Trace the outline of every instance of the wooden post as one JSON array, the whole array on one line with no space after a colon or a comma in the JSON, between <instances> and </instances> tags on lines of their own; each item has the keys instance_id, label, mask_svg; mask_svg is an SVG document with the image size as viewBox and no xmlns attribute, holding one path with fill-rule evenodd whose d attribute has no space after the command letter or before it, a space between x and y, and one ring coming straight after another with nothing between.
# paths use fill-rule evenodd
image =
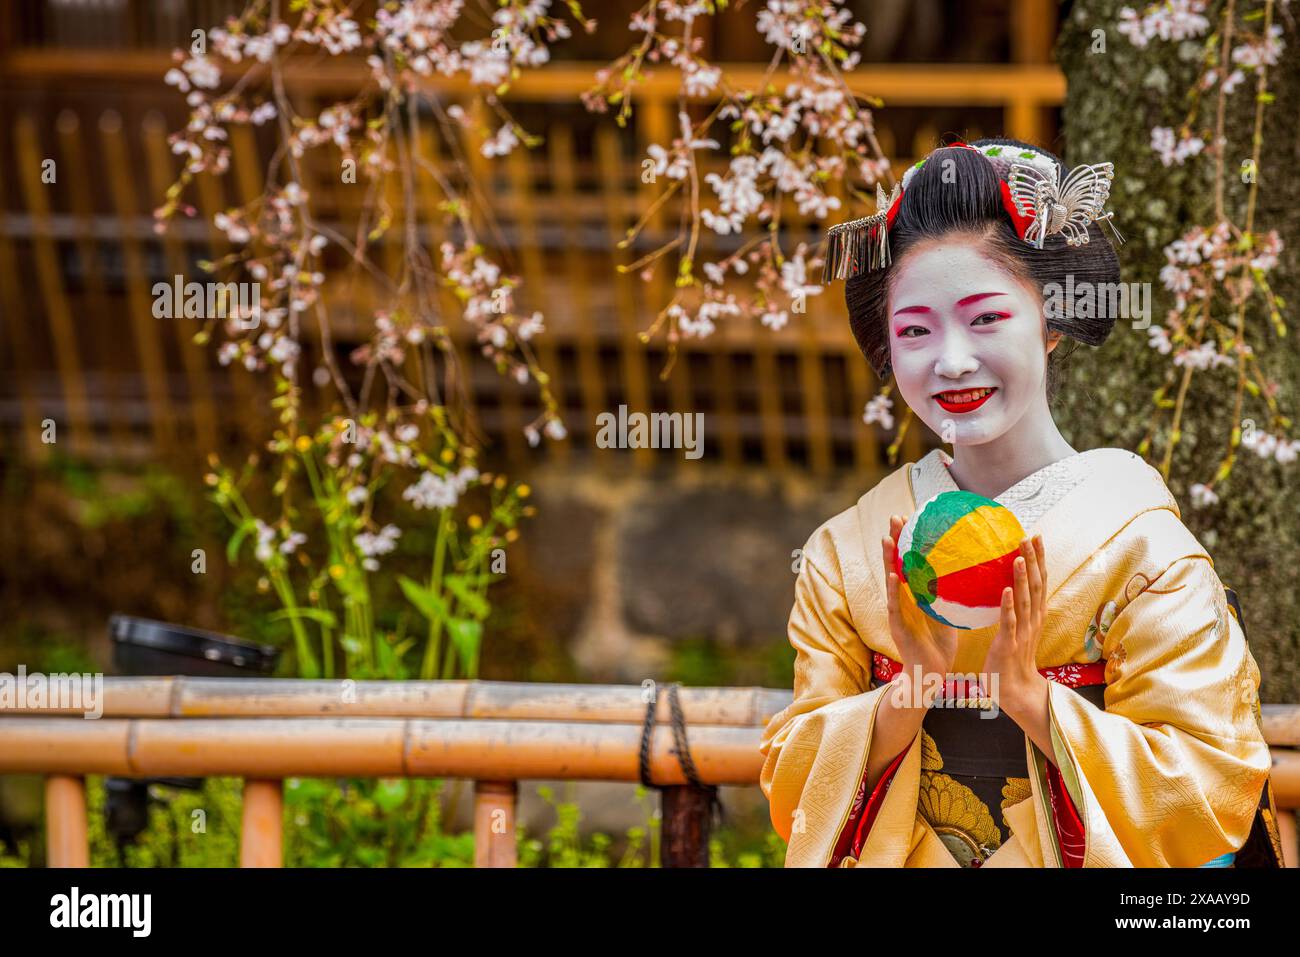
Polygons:
<instances>
[{"instance_id":1,"label":"wooden post","mask_svg":"<svg viewBox=\"0 0 1300 957\"><path fill-rule=\"evenodd\" d=\"M62 276L52 222L52 212L48 186L42 182L41 169L45 159L34 121L30 115L24 114L17 119L15 133L21 184L34 225L32 241L35 275L28 280L29 286L40 289L43 302L43 316L52 337L63 399L61 414L69 435L71 449L77 454L89 454L93 448L93 430L87 386L79 350L74 314Z\"/></svg>"},{"instance_id":2,"label":"wooden post","mask_svg":"<svg viewBox=\"0 0 1300 957\"><path fill-rule=\"evenodd\" d=\"M483 427L479 414L479 404L476 398L474 375L475 365L480 358L473 330L462 318L462 305L449 287L439 284L437 299L439 314L438 324L448 327L444 371L444 387L449 404L458 398L463 400L470 431L476 431ZM443 146L432 125L426 123L420 128L419 150L429 163L417 180L422 206L428 215L424 224L429 238L428 249L441 261L440 245L456 231L443 222L437 211L439 204L448 198L429 170L444 162L441 153ZM436 345L426 345L425 353L430 383L437 379L436 366L431 358ZM454 158L455 146L448 142L446 149ZM368 289L368 284L362 281L357 288Z\"/></svg>"},{"instance_id":3,"label":"wooden post","mask_svg":"<svg viewBox=\"0 0 1300 957\"><path fill-rule=\"evenodd\" d=\"M1036 144L1044 141L1043 107L1041 103L1026 96L1012 98L1006 103L1004 111L1004 126L1006 130L1005 136Z\"/></svg>"},{"instance_id":4,"label":"wooden post","mask_svg":"<svg viewBox=\"0 0 1300 957\"><path fill-rule=\"evenodd\" d=\"M194 334L203 326L178 316L161 324L157 334L161 341L175 335L186 377L188 405L194 428L191 447L187 451L194 453L197 460L202 462L204 454L217 449L218 419L205 351L193 341ZM152 111L145 116L142 130L152 196L163 196L173 181L171 155L166 143L166 126L160 113ZM166 268L165 279L169 281L175 276L184 276L189 270L188 249L177 237L177 230L163 235L161 240Z\"/></svg>"},{"instance_id":5,"label":"wooden post","mask_svg":"<svg viewBox=\"0 0 1300 957\"><path fill-rule=\"evenodd\" d=\"M550 377L549 385L559 406L558 412L563 422L566 410L565 389L559 358L557 330L567 320L556 313L564 308L550 301L545 260L535 210L537 193L534 182L534 169L526 149L514 149L508 156L505 162L513 205L512 213L518 232L518 255L523 265L523 273L526 284L524 302L545 311L548 328L533 344L541 370ZM567 460L573 443L568 441L546 442L547 453L562 462ZM531 309L522 303L515 303L519 315L531 315ZM503 387L516 388L515 384L503 383Z\"/></svg>"},{"instance_id":6,"label":"wooden post","mask_svg":"<svg viewBox=\"0 0 1300 957\"><path fill-rule=\"evenodd\" d=\"M515 823L517 792L517 781L475 781L474 834L475 838L474 867L511 868L517 866L517 857Z\"/></svg>"},{"instance_id":7,"label":"wooden post","mask_svg":"<svg viewBox=\"0 0 1300 957\"><path fill-rule=\"evenodd\" d=\"M278 780L246 779L244 785L241 839L240 866L247 868L259 867L266 868L283 866L282 855L282 782Z\"/></svg>"},{"instance_id":8,"label":"wooden post","mask_svg":"<svg viewBox=\"0 0 1300 957\"><path fill-rule=\"evenodd\" d=\"M513 465L523 462L528 452L528 446L524 439L523 429L531 417L526 417L522 403L522 388L511 375L497 375L494 385L497 396L501 439L508 462ZM483 140L480 131L489 127L489 111L483 100L476 96L468 108L473 123L465 132L465 151L472 182L466 183L467 196L492 197L497 192L494 177L495 167L482 152ZM481 212L473 217L479 228L486 228ZM516 303L516 311L522 307Z\"/></svg>"},{"instance_id":9,"label":"wooden post","mask_svg":"<svg viewBox=\"0 0 1300 957\"><path fill-rule=\"evenodd\" d=\"M826 396L826 374L823 366L821 341L818 329L817 312L810 303L800 303L804 311L793 315L790 321L797 331L798 340L794 348L797 354L800 401L803 420L802 429L805 442L807 466L815 476L824 477L831 472L833 464L833 452ZM790 246L795 249L801 238L809 236L810 219L797 211L797 207L788 212L786 218L791 235ZM815 228L820 229L816 221L811 221ZM791 303L792 313L796 304Z\"/></svg>"},{"instance_id":10,"label":"wooden post","mask_svg":"<svg viewBox=\"0 0 1300 957\"><path fill-rule=\"evenodd\" d=\"M870 365L850 334L839 342L838 353L844 357L846 369L847 410L853 456L853 467L858 475L870 476L880 474L879 451L875 425L866 425L862 419L867 402L879 392L882 384L877 382ZM829 326L842 330L847 326L843 309L843 295L833 298L823 295L816 298L818 312L822 314L830 313ZM852 209L851 198L842 180L829 185L830 193L841 201L841 209ZM883 127L877 130L877 139L885 156L892 157L894 152L892 132Z\"/></svg>"},{"instance_id":11,"label":"wooden post","mask_svg":"<svg viewBox=\"0 0 1300 957\"><path fill-rule=\"evenodd\" d=\"M170 332L153 314L151 287L144 243L132 232L132 225L141 212L136 189L135 162L129 150L122 116L116 110L106 110L99 120L101 156L104 163L104 180L108 186L116 214L117 238L125 280L129 326L133 333L148 406L152 440L160 447L170 450L175 442L177 409L169 384L168 361L164 344L164 331Z\"/></svg>"},{"instance_id":12,"label":"wooden post","mask_svg":"<svg viewBox=\"0 0 1300 957\"><path fill-rule=\"evenodd\" d=\"M1057 27L1056 4L1039 0L1013 0L1008 26L1011 40L1011 58L1014 63L1039 65L1050 63Z\"/></svg>"},{"instance_id":13,"label":"wooden post","mask_svg":"<svg viewBox=\"0 0 1300 957\"><path fill-rule=\"evenodd\" d=\"M649 144L669 144L674 137L673 130L677 122L670 100L655 96L641 103L636 114L637 139L641 157L645 155ZM696 408L691 382L689 337L682 337L676 342L677 356L667 381L669 406L667 411L690 415ZM655 322L659 310L666 307L675 293L675 257L671 255L658 262L652 283L642 284L646 294L641 305L648 305L643 318L643 328L648 328ZM652 236L663 237L670 221L663 206L648 219L647 228ZM715 365L728 364L715 384L715 389L733 391L728 378L730 358L723 349L720 355L715 353ZM665 186L661 184L649 190L642 190L643 202L649 204ZM726 404L734 400L734 395L720 396L715 394L714 415ZM682 454L673 458L677 468L690 468L693 463ZM633 182L635 194L639 180L634 168ZM728 438L736 438L733 424ZM737 465L739 458L739 447L736 443ZM661 241L656 237L653 248Z\"/></svg>"},{"instance_id":14,"label":"wooden post","mask_svg":"<svg viewBox=\"0 0 1300 957\"><path fill-rule=\"evenodd\" d=\"M578 215L562 216L564 259L569 310L571 315L580 393L582 398L582 422L574 441L583 441L593 450L597 415L609 407L600 362L600 345L597 326L590 303L590 292L593 285L588 260L582 249L581 226ZM577 162L571 127L556 123L550 130L548 137L550 172L554 191L561 209L581 210L576 172ZM608 470L612 464L612 456L597 455L593 458L598 470Z\"/></svg>"},{"instance_id":15,"label":"wooden post","mask_svg":"<svg viewBox=\"0 0 1300 957\"><path fill-rule=\"evenodd\" d=\"M1009 22L1011 45L1011 59L1015 64L1038 65L1050 63L1057 28L1054 4L1035 0L1013 0ZM1045 128L1045 104L1034 95L1010 96L1004 107L1004 135L1033 143L1044 143L1048 139Z\"/></svg>"},{"instance_id":16,"label":"wooden post","mask_svg":"<svg viewBox=\"0 0 1300 957\"><path fill-rule=\"evenodd\" d=\"M113 314L103 269L104 249L95 239L95 201L91 191L98 179L89 175L87 159L89 154L82 136L78 114L70 109L63 109L57 118L56 125L62 156L60 161L68 173L66 181L72 214L76 223L77 254L82 264L84 289L92 315L108 316ZM129 374L124 363L122 372L106 372L102 400L107 402L108 447L111 457L126 458L132 454L132 446ZM119 353L122 341L121 331L102 323L84 324L78 334L89 355L100 356L99 369L112 369L113 363L106 358ZM162 194L165 185L156 192Z\"/></svg>"},{"instance_id":17,"label":"wooden post","mask_svg":"<svg viewBox=\"0 0 1300 957\"><path fill-rule=\"evenodd\" d=\"M210 193L229 198L229 190L233 185L236 195L235 203L246 206L262 197L266 184L267 168L252 124L235 124L230 128L231 168L235 181L222 183L229 177L199 176L201 198L203 181L208 179ZM228 410L227 419L237 419L241 430L245 436L260 435L270 421L267 386L262 377L232 363L229 370L237 408ZM209 243L215 250L231 248L227 236L213 225ZM268 249L260 240L253 243L254 255L262 256ZM224 206L212 213L223 210Z\"/></svg>"},{"instance_id":18,"label":"wooden post","mask_svg":"<svg viewBox=\"0 0 1300 957\"><path fill-rule=\"evenodd\" d=\"M0 214L0 338L14 359L10 381L18 397L20 412L20 436L15 442L15 449L10 451L16 460L24 457L29 462L40 462L47 458L52 447L41 441L43 415L36 397L33 372L30 367L33 354L25 326L27 319L19 293L20 287L17 259L13 246L8 237L8 227L2 223L9 216ZM24 450L23 457L16 454L17 447ZM0 189L5 188L6 183L0 179Z\"/></svg>"},{"instance_id":19,"label":"wooden post","mask_svg":"<svg viewBox=\"0 0 1300 957\"><path fill-rule=\"evenodd\" d=\"M84 782L81 777L65 775L51 775L46 778L45 797L47 841L47 867L89 867L89 851Z\"/></svg>"},{"instance_id":20,"label":"wooden post","mask_svg":"<svg viewBox=\"0 0 1300 957\"><path fill-rule=\"evenodd\" d=\"M662 867L709 867L710 808L712 788L685 785L662 787Z\"/></svg>"},{"instance_id":21,"label":"wooden post","mask_svg":"<svg viewBox=\"0 0 1300 957\"><path fill-rule=\"evenodd\" d=\"M617 329L619 338L620 369L623 377L621 401L627 404L630 412L651 412L646 353L638 335L639 298L645 295L639 279L627 274L617 274L614 278ZM596 162L605 211L606 227L614 260L618 261L617 244L624 238L628 224L626 214L627 207L626 176L619 133L609 126L603 125L598 128L595 139ZM654 452L647 447L638 447L632 451L633 462L639 471L647 471L654 466Z\"/></svg>"}]
</instances>

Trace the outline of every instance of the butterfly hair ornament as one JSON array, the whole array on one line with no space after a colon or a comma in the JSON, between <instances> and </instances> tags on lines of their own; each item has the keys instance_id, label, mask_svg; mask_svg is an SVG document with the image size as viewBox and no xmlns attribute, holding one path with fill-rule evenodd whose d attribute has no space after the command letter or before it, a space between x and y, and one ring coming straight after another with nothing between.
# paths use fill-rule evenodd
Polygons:
<instances>
[{"instance_id":1,"label":"butterfly hair ornament","mask_svg":"<svg viewBox=\"0 0 1300 957\"><path fill-rule=\"evenodd\" d=\"M1113 212L1104 211L1114 173L1113 163L1076 166L1061 183L1059 165L1047 154L1019 146L993 145L973 146L957 141L946 148L967 148L983 154L998 175L1004 206L1021 240L1041 250L1047 237L1061 233L1070 247L1089 243L1089 223L1106 221L1121 245L1125 241L1113 223ZM881 183L876 186L877 211L873 215L832 227L828 232L822 283L850 278L890 265L889 235L903 197L914 175L934 154L911 166L887 197Z\"/></svg>"}]
</instances>

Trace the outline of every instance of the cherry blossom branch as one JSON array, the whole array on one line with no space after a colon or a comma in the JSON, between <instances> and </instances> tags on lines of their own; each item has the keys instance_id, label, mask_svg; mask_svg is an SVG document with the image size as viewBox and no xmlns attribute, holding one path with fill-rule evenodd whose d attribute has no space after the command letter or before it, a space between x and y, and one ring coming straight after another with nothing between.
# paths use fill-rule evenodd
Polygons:
<instances>
[{"instance_id":1,"label":"cherry blossom branch","mask_svg":"<svg viewBox=\"0 0 1300 957\"><path fill-rule=\"evenodd\" d=\"M774 51L760 79L747 88L703 57L695 20L716 14L719 6L707 1L649 0L633 17L631 27L645 37L596 75L596 85L582 97L590 111L616 110L616 123L626 125L647 66L663 64L681 71L677 100L678 135L668 144L651 143L642 164L642 183L657 185L658 194L620 245L627 248L672 199L679 203L678 232L619 270L638 272L647 283L675 251L672 297L657 307L651 325L639 335L646 342L666 326L668 356L661 378L671 371L680 338L712 335L718 321L751 318L777 330L806 309L806 297L822 293L822 287L807 281L808 270L820 266L820 241L811 253L804 243L787 256L779 238L783 203L794 202L800 214L820 223L841 206L830 185L843 182L849 195L862 195L853 178L871 187L889 174L889 163L878 147L869 111L850 90L840 70L853 68L865 28L837 3L769 1L758 10L754 23ZM701 261L707 251L721 247L714 237L740 238L740 249L723 254L716 262ZM731 156L725 173L702 171L703 163L726 148ZM752 265L756 271L750 292L739 292L727 279L746 275ZM697 123L689 117L692 102L713 102L709 115ZM765 231L756 241L743 236L755 224ZM783 67L789 72L783 90L779 76ZM705 185L713 191L711 201L704 200Z\"/></svg>"},{"instance_id":2,"label":"cherry blossom branch","mask_svg":"<svg viewBox=\"0 0 1300 957\"><path fill-rule=\"evenodd\" d=\"M1268 67L1276 64L1282 52L1281 28L1272 24L1273 0L1264 0L1263 9L1240 17L1242 24L1263 19L1261 32L1239 31L1237 0L1228 0L1223 9L1216 34L1207 42L1205 63L1193 89L1192 106L1176 137L1171 128L1152 129L1152 145L1165 165L1181 164L1205 150L1205 139L1195 131L1202 90L1217 89L1211 150L1214 156L1214 226L1192 228L1164 249L1167 261L1160 278L1176 299L1164 325L1149 328L1150 345L1166 355L1174 351L1172 372L1183 366L1176 400L1166 399L1170 378L1154 393L1155 415L1138 453L1146 455L1162 422L1161 410L1173 408L1161 470L1167 480L1194 374L1224 365L1236 367L1232 431L1226 441L1227 449L1212 479L1191 484L1193 505L1204 506L1219 500L1213 486L1230 476L1240 445L1285 464L1300 455L1300 442L1285 437L1292 421L1280 412L1274 397L1279 384L1266 378L1247 339L1254 329L1245 322L1252 303L1262 306L1276 335L1287 334L1277 298L1267 280L1267 272L1275 266L1283 244L1275 229L1261 235L1254 230L1265 106L1274 99L1267 89ZM1229 96L1244 80L1246 71L1256 72L1252 157L1241 173L1249 186L1242 228L1228 218L1224 201L1227 178L1224 129ZM1140 14L1130 8L1122 9L1120 31L1141 48L1154 39L1182 41L1209 30L1205 0L1189 0L1179 4L1152 3ZM1254 419L1242 419L1246 391L1264 399L1268 414L1268 430L1256 429ZM1232 324L1221 323L1213 314L1216 302L1225 298Z\"/></svg>"}]
</instances>

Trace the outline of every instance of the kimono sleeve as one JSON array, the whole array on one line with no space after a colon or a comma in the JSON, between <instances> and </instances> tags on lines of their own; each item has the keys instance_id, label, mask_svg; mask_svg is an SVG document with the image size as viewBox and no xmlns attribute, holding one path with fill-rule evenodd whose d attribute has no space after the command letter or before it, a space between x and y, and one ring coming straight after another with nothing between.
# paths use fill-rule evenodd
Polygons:
<instances>
[{"instance_id":1,"label":"kimono sleeve","mask_svg":"<svg viewBox=\"0 0 1300 957\"><path fill-rule=\"evenodd\" d=\"M1260 677L1239 625L1229 612L1223 588L1206 555L1192 555L1175 560L1118 614L1105 636L1102 652L1108 663L1105 711L1055 681L1049 684L1048 705L1056 763L1085 830L1084 866L1195 867L1240 848L1247 838L1270 765L1270 754L1253 711Z\"/></svg>"},{"instance_id":2,"label":"kimono sleeve","mask_svg":"<svg viewBox=\"0 0 1300 957\"><path fill-rule=\"evenodd\" d=\"M862 808L862 789L875 714L887 687L870 690L870 650L854 628L833 548L816 534L805 547L788 628L789 641L796 651L793 702L767 722L760 747L765 757L759 784L769 801L772 826L788 843L786 866L826 867L833 861Z\"/></svg>"}]
</instances>

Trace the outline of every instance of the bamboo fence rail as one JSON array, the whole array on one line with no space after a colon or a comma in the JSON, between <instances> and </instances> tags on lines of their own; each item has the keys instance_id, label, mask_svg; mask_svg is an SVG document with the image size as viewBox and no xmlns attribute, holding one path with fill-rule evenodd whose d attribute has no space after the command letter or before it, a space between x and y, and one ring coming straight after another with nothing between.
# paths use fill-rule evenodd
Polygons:
<instances>
[{"instance_id":1,"label":"bamboo fence rail","mask_svg":"<svg viewBox=\"0 0 1300 957\"><path fill-rule=\"evenodd\" d=\"M517 781L531 779L638 781L640 744L648 701L657 702L649 750L649 779L685 811L676 821L665 816L665 843L674 838L669 829L700 832L698 815L707 813L707 804L692 803L672 732L670 708L658 689L638 686L575 685L472 681L391 682L387 681L179 678L105 678L101 718L86 721L78 709L0 707L0 773L46 774L47 847L50 866L86 866L88 858L84 776L90 774L133 776L237 776L245 778L241 855L243 866L280 866L282 842L282 780L302 776L393 777L449 777L475 780L475 856L479 866L514 866ZM701 785L756 785L762 764L759 745L766 722L792 700L789 691L758 688L684 688L679 695L691 758ZM1297 866L1295 813L1300 804L1300 705L1264 705L1264 733L1274 756L1271 777L1289 866Z\"/></svg>"}]
</instances>

